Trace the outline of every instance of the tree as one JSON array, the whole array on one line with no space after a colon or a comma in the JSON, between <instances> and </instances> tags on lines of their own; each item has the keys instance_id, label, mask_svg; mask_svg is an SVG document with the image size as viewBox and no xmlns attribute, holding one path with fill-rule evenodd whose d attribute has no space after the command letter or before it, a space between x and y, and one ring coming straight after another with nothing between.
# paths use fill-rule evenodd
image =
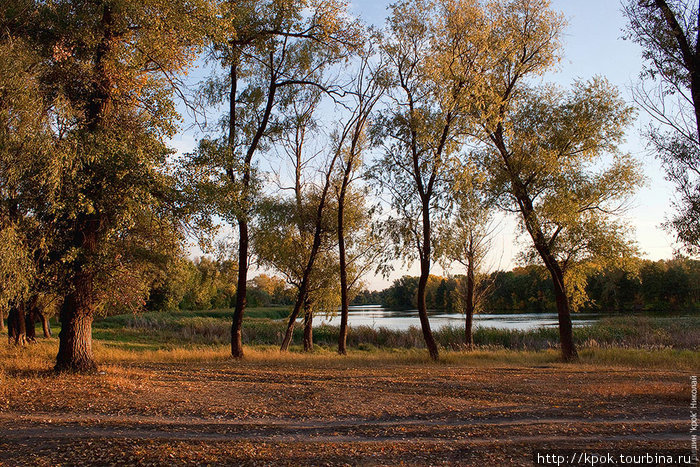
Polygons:
<instances>
[{"instance_id":1,"label":"tree","mask_svg":"<svg viewBox=\"0 0 700 467\"><path fill-rule=\"evenodd\" d=\"M338 353L342 355L346 354L347 331L350 298L350 290L353 281L348 281L348 257L346 243L346 235L354 236L351 241L356 239L361 253L355 256L355 262L372 250L371 245L362 245L361 234L363 226L369 222L348 222L346 215L347 200L352 199L352 185L356 178L362 163L362 156L368 145L366 130L373 109L380 99L384 90L382 84L383 72L381 63L374 66L369 62L374 52L370 45L360 55L359 69L354 80L354 88L352 93L354 100L351 114L340 131L337 144L342 155L339 159L340 173L340 183L336 190L337 200L337 232L341 301L341 318L338 341ZM363 210L365 203L361 196L354 196L352 205L357 209ZM356 280L360 278L362 266L357 270ZM365 265L370 265L371 261L365 261Z\"/></svg>"},{"instance_id":2,"label":"tree","mask_svg":"<svg viewBox=\"0 0 700 467\"><path fill-rule=\"evenodd\" d=\"M457 207L455 214L442 235L446 239L443 243L447 260L457 262L465 268L466 276L457 277L457 295L461 310L465 315L465 345L469 348L473 348L473 337L472 330L473 316L479 309L493 286L493 282L485 269L485 259L492 247L495 229L493 217L494 207L491 200L486 197L481 178L482 174L468 165L462 177L458 178L454 188Z\"/></svg>"},{"instance_id":3,"label":"tree","mask_svg":"<svg viewBox=\"0 0 700 467\"><path fill-rule=\"evenodd\" d=\"M666 226L676 231L678 239L690 253L700 253L700 42L698 38L700 15L700 7L697 2L685 0L626 0L623 10L629 21L626 37L641 45L645 62L640 78L657 83L657 89L645 87L644 82L640 83L634 93L635 102L652 117L655 123L648 128L646 135L650 144L665 167L667 179L676 185L678 198L675 204L676 212Z\"/></svg>"},{"instance_id":4,"label":"tree","mask_svg":"<svg viewBox=\"0 0 700 467\"><path fill-rule=\"evenodd\" d=\"M484 84L482 73L488 49L484 34L485 10L478 2L465 0L437 2L423 0L415 2L399 2L393 6L385 37L380 46L390 74L389 104L379 117L374 132L375 141L382 145L384 154L373 169L374 179L379 182L379 191L389 195L389 204L396 215L383 224L395 246L393 256L407 260L419 259L421 272L418 286L417 305L423 335L431 358L438 359L438 349L431 332L426 305L426 291L436 241L433 235L433 227L447 211L449 201L448 192L452 161L464 140L466 117L474 105L478 105Z\"/></svg>"},{"instance_id":5,"label":"tree","mask_svg":"<svg viewBox=\"0 0 700 467\"><path fill-rule=\"evenodd\" d=\"M523 10L511 9L509 15L515 12L518 26L522 27L518 49L524 46L525 53L519 52L505 61L504 71L494 73L494 88L500 91L492 104L497 107L496 118L484 124L484 133L490 144L484 154L484 162L491 174L490 181L491 189L502 208L520 213L521 227L532 238L532 247L526 255L530 261L537 257L546 267L552 277L557 307L562 354L565 361L577 358L571 325L572 293L571 281L577 277L576 266L587 260L624 255L632 250L625 236L626 228L614 218L625 199L642 182L637 162L616 149L632 116L632 109L626 106L615 89L602 79L576 83L571 92L566 93L551 87L536 89L527 88L520 81L521 77L546 65L551 57L533 52L547 50L557 31L557 22L539 8L541 2L522 2L527 7ZM612 161L607 167L603 163L604 156Z\"/></svg>"},{"instance_id":6,"label":"tree","mask_svg":"<svg viewBox=\"0 0 700 467\"><path fill-rule=\"evenodd\" d=\"M223 135L217 139L204 139L188 164L195 180L203 180L206 191L213 195L212 211L226 221L238 225L238 263L237 296L232 324L231 351L233 358L243 358L241 326L246 305L247 275L249 264L250 226L258 193L256 179L256 155L266 149L279 129L277 124L284 106L290 103L282 97L290 89L314 87L329 93L338 92L337 85L325 86L320 79L326 69L344 60L361 36L358 23L348 19L344 4L334 0L272 1L247 0L228 4L227 17L232 18L233 31L219 35L212 45L211 54L224 71L222 76L212 78L205 89L205 95L212 105L228 103L228 111L221 122Z\"/></svg>"},{"instance_id":7,"label":"tree","mask_svg":"<svg viewBox=\"0 0 700 467\"><path fill-rule=\"evenodd\" d=\"M327 219L332 210L328 208L331 201L330 197L336 165L342 154L342 145L336 143L330 146L330 150L322 149L315 151L311 150L314 134L319 130L314 114L318 109L323 93L313 88L309 91L292 93L289 100L293 103L290 107L293 111L288 120L283 145L294 172L293 179L294 204L295 208L291 210L299 236L305 245L298 249L299 260L298 291L296 302L288 320L288 325L281 347L281 351L287 351L292 339L295 322L303 307L305 322L305 350L310 350L313 311L311 293L318 270L317 259L323 256L335 226L329 223ZM314 184L313 176L306 180L305 169L317 169L321 176L320 184ZM317 286L325 281L316 281ZM316 160L317 166L311 164Z\"/></svg>"},{"instance_id":8,"label":"tree","mask_svg":"<svg viewBox=\"0 0 700 467\"><path fill-rule=\"evenodd\" d=\"M212 6L204 0L195 2L61 1L36 3L25 23L27 37L41 58L41 93L51 126L51 152L43 162L54 169L49 190L43 193L42 205L36 216L50 229L52 241L49 257L57 277L58 291L62 297L60 313L62 327L56 365L58 371L91 371L95 369L91 343L91 326L94 315L111 302L137 296L141 302L146 289L144 278L149 264L162 250L178 250L181 238L177 226L182 214L172 180L164 170L171 151L164 142L175 132L174 117L173 84L177 74L185 69L204 36L202 20L212 17Z\"/></svg>"},{"instance_id":9,"label":"tree","mask_svg":"<svg viewBox=\"0 0 700 467\"><path fill-rule=\"evenodd\" d=\"M14 339L16 344L24 344L26 335L25 318L26 302L37 277L36 262L44 236L34 214L44 192L44 186L53 173L42 161L46 155L50 138L50 122L44 110L47 104L41 92L40 74L43 69L40 56L31 47L27 29L32 10L29 6L11 2L0 8L0 245L0 283L0 322L8 311L8 336Z\"/></svg>"}]
</instances>

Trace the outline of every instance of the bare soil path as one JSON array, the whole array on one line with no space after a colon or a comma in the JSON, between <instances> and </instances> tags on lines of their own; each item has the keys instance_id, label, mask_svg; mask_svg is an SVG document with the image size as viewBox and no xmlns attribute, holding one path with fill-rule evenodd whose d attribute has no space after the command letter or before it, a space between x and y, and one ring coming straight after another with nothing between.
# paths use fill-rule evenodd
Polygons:
<instances>
[{"instance_id":1,"label":"bare soil path","mask_svg":"<svg viewBox=\"0 0 700 467\"><path fill-rule=\"evenodd\" d=\"M508 366L469 368L460 365L413 363L362 364L337 360L328 363L259 361L195 363L128 364L104 366L102 375L88 376L17 372L8 376L0 387L0 465L78 465L101 464L180 465L184 464L313 465L345 464L354 465L476 465L489 462L495 465L531 465L533 448L622 449L686 449L690 446L688 408L690 400L689 372L589 367L582 365L535 367Z\"/></svg>"}]
</instances>

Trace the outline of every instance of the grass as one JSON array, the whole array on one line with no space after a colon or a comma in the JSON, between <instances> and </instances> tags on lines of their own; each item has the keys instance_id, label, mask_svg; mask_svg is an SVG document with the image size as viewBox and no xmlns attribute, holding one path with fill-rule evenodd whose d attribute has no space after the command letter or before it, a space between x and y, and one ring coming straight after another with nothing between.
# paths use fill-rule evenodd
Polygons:
<instances>
[{"instance_id":1,"label":"grass","mask_svg":"<svg viewBox=\"0 0 700 467\"><path fill-rule=\"evenodd\" d=\"M117 345L130 346L134 349L166 349L190 345L225 345L229 342L231 310L209 310L169 313L147 313L114 316L95 321L94 338ZM651 350L665 349L700 350L700 316L672 317L638 316L614 316L602 319L594 325L575 329L575 338L579 346L598 348L621 348ZM521 350L542 350L558 348L558 329L544 327L526 331L477 327L474 332L474 343L479 348ZM348 338L348 347L369 351L376 349L408 349L425 347L421 332L417 327L402 331L364 326L350 327ZM276 346L280 343L286 327L287 307L269 307L248 310L243 327L243 343L252 346ZM435 339L443 348L457 350L463 349L463 327L444 327L434 332ZM321 325L314 328L314 343L323 348L334 348L337 342L338 330L336 326ZM302 326L297 326L294 335L294 342L301 342Z\"/></svg>"},{"instance_id":2,"label":"grass","mask_svg":"<svg viewBox=\"0 0 700 467\"><path fill-rule=\"evenodd\" d=\"M205 362L229 359L230 319L232 310L207 310L169 313L148 313L113 316L95 320L93 332L95 356L99 363L160 362ZM297 326L292 352L281 355L277 349L285 328L286 307L250 309L243 327L243 339L246 346L246 359L251 361L322 365L329 364L369 366L382 362L431 364L428 359L420 330L415 328L404 331L362 326L350 329L348 340L349 356L341 357L335 353L338 327L323 325L314 329L314 353L300 353L301 327ZM603 319L589 327L576 328L575 335L580 351L580 364L689 369L700 367L700 317L623 317L618 316ZM542 328L526 331L486 328L477 328L474 333L475 349L464 352L462 328L448 327L435 331L435 338L443 350L439 365L454 364L475 367L498 364L513 364L530 366L559 364L558 333L555 328ZM0 358L3 362L0 372L43 371L54 359L58 340L41 338L27 349L1 345Z\"/></svg>"}]
</instances>

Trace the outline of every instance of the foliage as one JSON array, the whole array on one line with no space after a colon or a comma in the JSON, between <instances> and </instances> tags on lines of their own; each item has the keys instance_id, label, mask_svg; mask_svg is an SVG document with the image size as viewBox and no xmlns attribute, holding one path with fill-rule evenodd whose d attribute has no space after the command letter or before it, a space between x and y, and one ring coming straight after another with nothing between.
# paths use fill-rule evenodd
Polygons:
<instances>
[{"instance_id":1,"label":"foliage","mask_svg":"<svg viewBox=\"0 0 700 467\"><path fill-rule=\"evenodd\" d=\"M665 226L675 231L678 239L690 253L700 253L700 163L700 44L698 40L698 19L700 15L700 8L695 1L678 0L633 1L625 1L623 10L629 21L625 37L641 45L644 64L640 77L642 81L634 91L635 102L654 119L646 132L647 140L665 168L667 179L676 185L677 197L674 203L675 213Z\"/></svg>"}]
</instances>

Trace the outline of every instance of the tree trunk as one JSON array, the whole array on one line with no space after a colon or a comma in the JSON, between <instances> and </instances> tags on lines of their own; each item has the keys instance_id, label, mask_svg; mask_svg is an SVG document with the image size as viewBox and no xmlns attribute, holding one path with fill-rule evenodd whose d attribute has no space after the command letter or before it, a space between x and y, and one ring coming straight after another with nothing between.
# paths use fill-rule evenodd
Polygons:
<instances>
[{"instance_id":1,"label":"tree trunk","mask_svg":"<svg viewBox=\"0 0 700 467\"><path fill-rule=\"evenodd\" d=\"M492 135L510 176L513 193L517 201L519 210L523 218L525 226L533 241L534 246L551 275L553 282L557 307L562 358L566 362L576 360L578 356L573 339L573 334L570 313L570 307L566 293L563 272L551 250L551 239L547 240L543 232L536 214L532 200L528 193L527 188L520 178L518 174L511 166L508 153L503 138L503 128L499 122L496 132Z\"/></svg>"},{"instance_id":2,"label":"tree trunk","mask_svg":"<svg viewBox=\"0 0 700 467\"><path fill-rule=\"evenodd\" d=\"M37 314L32 302L31 304L27 307L27 311L25 317L26 337L27 341L36 342L36 335L35 326L37 319Z\"/></svg>"},{"instance_id":3,"label":"tree trunk","mask_svg":"<svg viewBox=\"0 0 700 467\"><path fill-rule=\"evenodd\" d=\"M564 284L563 273L556 263L553 268L548 268L553 280L558 317L560 340L563 361L568 362L578 360L578 355L573 338L573 333L569 303Z\"/></svg>"},{"instance_id":4,"label":"tree trunk","mask_svg":"<svg viewBox=\"0 0 700 467\"><path fill-rule=\"evenodd\" d=\"M97 369L92 350L92 336L91 327L96 306L94 287L94 277L85 263L87 259L83 258L83 264L77 267L72 282L72 288L62 301L60 309L60 319L62 327L59 336L59 349L56 359L55 370L59 372L67 371L78 372L92 372ZM81 246L87 257L93 255L97 248L98 236L101 223L98 217L89 217L83 221L83 228L78 230L76 236L76 244Z\"/></svg>"},{"instance_id":5,"label":"tree trunk","mask_svg":"<svg viewBox=\"0 0 700 467\"><path fill-rule=\"evenodd\" d=\"M421 274L418 287L418 312L424 339L431 359L436 360L439 358L439 354L437 346L432 334L427 313L426 296L426 289L429 273L429 266L427 269L421 264Z\"/></svg>"},{"instance_id":6,"label":"tree trunk","mask_svg":"<svg viewBox=\"0 0 700 467\"><path fill-rule=\"evenodd\" d=\"M345 182L341 188L338 204L338 233L339 265L341 296L341 319L338 340L338 353L342 355L346 355L347 328L349 309L349 303L347 277L346 255L344 233L344 212L345 190L346 186Z\"/></svg>"},{"instance_id":7,"label":"tree trunk","mask_svg":"<svg viewBox=\"0 0 700 467\"><path fill-rule=\"evenodd\" d=\"M287 352L292 341L293 337L293 333L295 325L296 320L299 315L303 305L306 299L305 298L306 292L303 296L302 291L300 287L298 294L297 300L291 314L290 314L286 331L280 349L281 352Z\"/></svg>"},{"instance_id":8,"label":"tree trunk","mask_svg":"<svg viewBox=\"0 0 700 467\"><path fill-rule=\"evenodd\" d=\"M62 327L59 336L60 341L55 371L91 372L95 371L97 367L93 357L91 327L93 319L93 308L91 304L91 284L87 285L87 280L83 279L79 284L81 288L69 294L61 306L60 314Z\"/></svg>"},{"instance_id":9,"label":"tree trunk","mask_svg":"<svg viewBox=\"0 0 700 467\"><path fill-rule=\"evenodd\" d=\"M247 221L241 219L239 222L239 255L238 262L239 266L236 295L236 303L232 322L231 333L231 355L235 358L239 359L243 357L242 336L242 322L246 305L247 284L248 246L249 238Z\"/></svg>"},{"instance_id":10,"label":"tree trunk","mask_svg":"<svg viewBox=\"0 0 700 467\"><path fill-rule=\"evenodd\" d=\"M430 271L431 249L431 231L429 207L429 198L423 200L423 242L420 262L421 267L421 271L418 288L417 303L419 318L424 339L431 359L438 360L439 356L438 348L431 331L427 312L426 297L426 289Z\"/></svg>"},{"instance_id":11,"label":"tree trunk","mask_svg":"<svg viewBox=\"0 0 700 467\"><path fill-rule=\"evenodd\" d=\"M19 301L21 302L11 305L8 317L8 341L10 344L14 340L15 345L26 345L26 329L25 306L24 301Z\"/></svg>"},{"instance_id":12,"label":"tree trunk","mask_svg":"<svg viewBox=\"0 0 700 467\"><path fill-rule=\"evenodd\" d=\"M473 317L475 309L474 298L474 267L473 260L471 257L468 261L467 272L467 283L465 311L465 344L468 349L471 350L474 344L473 339Z\"/></svg>"},{"instance_id":13,"label":"tree trunk","mask_svg":"<svg viewBox=\"0 0 700 467\"><path fill-rule=\"evenodd\" d=\"M49 319L46 315L42 313L41 316L43 334L45 338L49 338L53 336L52 335L51 327Z\"/></svg>"},{"instance_id":14,"label":"tree trunk","mask_svg":"<svg viewBox=\"0 0 700 467\"><path fill-rule=\"evenodd\" d=\"M305 352L309 352L313 351L313 313L310 306L307 304L305 305L304 328L304 334L303 338L304 350Z\"/></svg>"},{"instance_id":15,"label":"tree trunk","mask_svg":"<svg viewBox=\"0 0 700 467\"><path fill-rule=\"evenodd\" d=\"M4 310L0 309L0 332L5 330L4 314Z\"/></svg>"}]
</instances>

